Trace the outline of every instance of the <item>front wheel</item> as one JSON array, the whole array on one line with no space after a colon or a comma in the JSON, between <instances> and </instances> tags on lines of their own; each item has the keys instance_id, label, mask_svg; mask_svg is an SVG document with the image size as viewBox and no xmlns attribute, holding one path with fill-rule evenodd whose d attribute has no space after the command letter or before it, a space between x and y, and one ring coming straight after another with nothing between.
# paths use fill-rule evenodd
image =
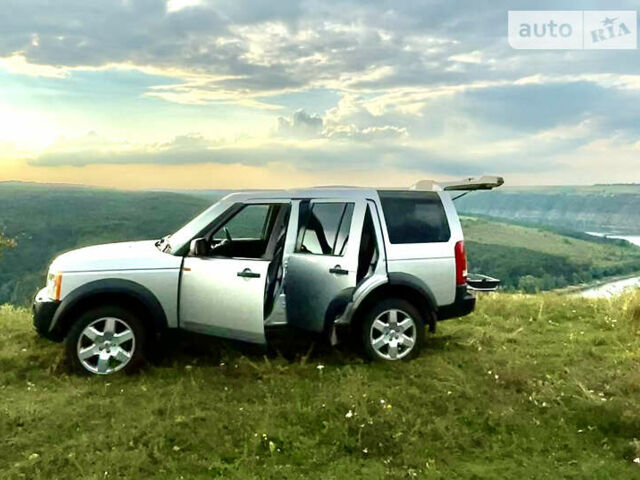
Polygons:
<instances>
[{"instance_id":1,"label":"front wheel","mask_svg":"<svg viewBox=\"0 0 640 480\"><path fill-rule=\"evenodd\" d=\"M417 356L424 342L425 333L424 328L424 323L418 310L406 300L394 298L390 298L375 305L365 316L362 326L362 339L365 353L370 359L386 361L408 360Z\"/></svg>"},{"instance_id":2,"label":"front wheel","mask_svg":"<svg viewBox=\"0 0 640 480\"><path fill-rule=\"evenodd\" d=\"M67 358L73 369L79 372L103 375L107 375L120 371L131 372L137 369L143 362L143 354L146 337L144 328L140 320L133 314L127 310L116 306L103 306L86 311L78 318L69 331L65 341Z\"/></svg>"}]
</instances>

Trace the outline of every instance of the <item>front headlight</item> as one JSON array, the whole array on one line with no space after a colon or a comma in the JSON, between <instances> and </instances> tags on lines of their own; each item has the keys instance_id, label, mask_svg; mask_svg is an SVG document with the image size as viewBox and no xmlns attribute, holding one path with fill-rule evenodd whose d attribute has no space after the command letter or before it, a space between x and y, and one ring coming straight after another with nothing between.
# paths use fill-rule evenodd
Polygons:
<instances>
[{"instance_id":1,"label":"front headlight","mask_svg":"<svg viewBox=\"0 0 640 480\"><path fill-rule=\"evenodd\" d=\"M47 276L47 282L46 286L49 298L56 300L60 300L60 296L62 280L62 272L55 273L49 272Z\"/></svg>"}]
</instances>

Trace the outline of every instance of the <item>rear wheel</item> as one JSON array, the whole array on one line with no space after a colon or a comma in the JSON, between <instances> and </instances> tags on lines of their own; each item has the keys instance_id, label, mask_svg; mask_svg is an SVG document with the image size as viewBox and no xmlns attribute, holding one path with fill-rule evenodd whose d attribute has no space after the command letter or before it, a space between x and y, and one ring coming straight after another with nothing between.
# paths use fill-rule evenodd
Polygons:
<instances>
[{"instance_id":1,"label":"rear wheel","mask_svg":"<svg viewBox=\"0 0 640 480\"><path fill-rule=\"evenodd\" d=\"M376 304L365 316L362 326L362 339L366 355L373 360L388 361L407 360L417 356L424 342L424 322L418 310L409 302L403 299L391 298Z\"/></svg>"},{"instance_id":2,"label":"rear wheel","mask_svg":"<svg viewBox=\"0 0 640 480\"><path fill-rule=\"evenodd\" d=\"M66 338L66 352L67 358L73 369L79 372L103 375L113 374L119 371L131 372L140 367L144 360L143 354L146 341L146 333L142 322L131 312L123 308L115 306L102 306L87 311L80 316L70 329Z\"/></svg>"}]
</instances>

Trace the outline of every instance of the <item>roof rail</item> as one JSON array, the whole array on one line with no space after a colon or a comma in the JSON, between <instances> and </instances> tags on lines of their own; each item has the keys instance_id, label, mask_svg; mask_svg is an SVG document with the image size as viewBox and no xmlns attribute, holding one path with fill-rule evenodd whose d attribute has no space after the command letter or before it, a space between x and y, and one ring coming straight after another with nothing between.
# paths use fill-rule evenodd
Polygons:
<instances>
[{"instance_id":1,"label":"roof rail","mask_svg":"<svg viewBox=\"0 0 640 480\"><path fill-rule=\"evenodd\" d=\"M410 187L410 190L435 191L461 191L490 190L499 187L505 183L503 177L497 176L482 176L480 177L468 177L457 181L441 182L437 182L433 180L423 180L419 181Z\"/></svg>"}]
</instances>

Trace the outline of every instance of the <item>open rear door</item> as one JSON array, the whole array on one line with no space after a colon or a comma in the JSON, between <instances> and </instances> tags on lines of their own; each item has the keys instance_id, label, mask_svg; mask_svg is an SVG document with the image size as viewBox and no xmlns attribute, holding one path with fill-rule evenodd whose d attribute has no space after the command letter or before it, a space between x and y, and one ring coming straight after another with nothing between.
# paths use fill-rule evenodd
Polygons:
<instances>
[{"instance_id":1,"label":"open rear door","mask_svg":"<svg viewBox=\"0 0 640 480\"><path fill-rule=\"evenodd\" d=\"M358 255L366 205L364 199L340 199L333 198L304 201L300 202L297 236L294 251L288 256L285 277L285 288L287 307L287 319L289 324L309 331L320 332L324 330L328 320L332 320L332 312L346 305L350 300L356 285L358 268Z\"/></svg>"},{"instance_id":2,"label":"open rear door","mask_svg":"<svg viewBox=\"0 0 640 480\"><path fill-rule=\"evenodd\" d=\"M483 176L479 177L469 177L456 181L442 182L438 182L431 180L423 180L419 181L410 187L411 190L415 190L432 191L436 190L453 191L465 191L490 190L501 186L505 183L503 177L495 176Z\"/></svg>"}]
</instances>

